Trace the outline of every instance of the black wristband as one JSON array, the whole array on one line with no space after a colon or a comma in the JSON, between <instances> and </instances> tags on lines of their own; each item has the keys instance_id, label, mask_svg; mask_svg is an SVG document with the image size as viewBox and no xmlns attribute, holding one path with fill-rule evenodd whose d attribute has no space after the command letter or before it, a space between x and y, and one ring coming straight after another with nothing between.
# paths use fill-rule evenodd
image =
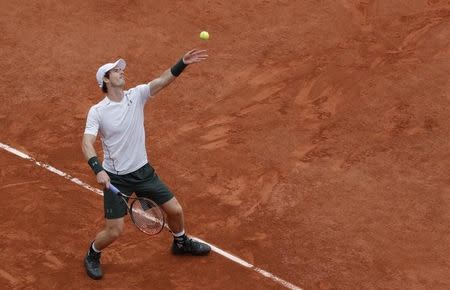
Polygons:
<instances>
[{"instance_id":1,"label":"black wristband","mask_svg":"<svg viewBox=\"0 0 450 290\"><path fill-rule=\"evenodd\" d=\"M96 156L89 158L88 163L89 165L96 175L100 172L104 170L97 157Z\"/></svg>"},{"instance_id":2,"label":"black wristband","mask_svg":"<svg viewBox=\"0 0 450 290\"><path fill-rule=\"evenodd\" d=\"M173 67L172 65L171 72L173 76L178 77L187 66L184 62L182 57Z\"/></svg>"}]
</instances>

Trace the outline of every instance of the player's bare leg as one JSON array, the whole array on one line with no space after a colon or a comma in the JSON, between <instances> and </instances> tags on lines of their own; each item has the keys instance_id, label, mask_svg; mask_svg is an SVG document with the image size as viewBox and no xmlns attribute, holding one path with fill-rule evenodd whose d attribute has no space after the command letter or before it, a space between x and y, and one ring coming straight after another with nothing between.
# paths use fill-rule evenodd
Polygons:
<instances>
[{"instance_id":1,"label":"player's bare leg","mask_svg":"<svg viewBox=\"0 0 450 290\"><path fill-rule=\"evenodd\" d=\"M203 255L207 255L211 249L209 245L191 239L185 234L184 225L184 218L183 211L181 206L175 197L170 200L161 206L163 210L164 210L168 217L168 223L174 237L174 241L172 245L172 253L176 255L187 254L196 255L200 256Z\"/></svg>"},{"instance_id":2,"label":"player's bare leg","mask_svg":"<svg viewBox=\"0 0 450 290\"><path fill-rule=\"evenodd\" d=\"M102 271L100 265L101 250L102 250L112 243L122 234L124 225L124 218L110 219L106 219L105 227L102 231L98 233L95 239L92 243L88 252L85 258L85 265L87 273L90 277L97 280L102 278Z\"/></svg>"},{"instance_id":3,"label":"player's bare leg","mask_svg":"<svg viewBox=\"0 0 450 290\"><path fill-rule=\"evenodd\" d=\"M181 206L175 197L165 203L161 205L161 207L164 211L166 214L168 218L168 223L170 230L174 233L179 233L183 231L184 229L184 218L183 211Z\"/></svg>"},{"instance_id":4,"label":"player's bare leg","mask_svg":"<svg viewBox=\"0 0 450 290\"><path fill-rule=\"evenodd\" d=\"M124 218L122 217L123 218L111 219L106 219L105 226L105 228L100 232L97 235L94 242L95 250L96 248L99 252L105 248L112 243L122 234L124 226Z\"/></svg>"}]
</instances>

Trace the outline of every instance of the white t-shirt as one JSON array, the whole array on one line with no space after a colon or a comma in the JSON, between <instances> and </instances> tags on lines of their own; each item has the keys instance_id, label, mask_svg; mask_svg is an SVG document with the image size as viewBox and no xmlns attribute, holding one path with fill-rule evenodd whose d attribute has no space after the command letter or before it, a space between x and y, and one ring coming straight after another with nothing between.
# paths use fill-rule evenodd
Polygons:
<instances>
[{"instance_id":1,"label":"white t-shirt","mask_svg":"<svg viewBox=\"0 0 450 290\"><path fill-rule=\"evenodd\" d=\"M115 102L106 97L97 104L90 108L87 118L86 126L84 134L88 134L96 136L100 131L104 155L103 164L103 168L112 173L120 175L125 175L138 169L148 162L145 144L144 117L144 106L150 95L150 88L148 84L142 84L123 92L125 97L119 102Z\"/></svg>"}]
</instances>

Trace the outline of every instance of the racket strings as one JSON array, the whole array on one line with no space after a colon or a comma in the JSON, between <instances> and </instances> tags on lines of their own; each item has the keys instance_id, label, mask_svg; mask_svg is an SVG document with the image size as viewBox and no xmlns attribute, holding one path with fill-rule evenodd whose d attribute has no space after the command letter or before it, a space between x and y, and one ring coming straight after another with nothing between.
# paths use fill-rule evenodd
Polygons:
<instances>
[{"instance_id":1,"label":"racket strings","mask_svg":"<svg viewBox=\"0 0 450 290\"><path fill-rule=\"evenodd\" d=\"M147 199L140 199L142 198L134 200L131 206L131 216L133 221L139 229L149 234L157 234L163 229L164 225L164 218L162 213L159 207L151 201Z\"/></svg>"}]
</instances>

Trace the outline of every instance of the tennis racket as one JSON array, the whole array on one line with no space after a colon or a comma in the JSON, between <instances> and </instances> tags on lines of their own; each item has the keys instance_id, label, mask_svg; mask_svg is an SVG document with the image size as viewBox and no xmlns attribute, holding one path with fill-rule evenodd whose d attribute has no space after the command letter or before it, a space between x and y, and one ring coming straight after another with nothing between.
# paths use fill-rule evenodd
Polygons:
<instances>
[{"instance_id":1,"label":"tennis racket","mask_svg":"<svg viewBox=\"0 0 450 290\"><path fill-rule=\"evenodd\" d=\"M143 232L149 235L155 235L161 232L165 225L165 218L162 209L153 201L147 198L141 197L131 197L124 194L120 192L121 191L111 184L110 183L109 189L114 193L121 197L127 207L132 221L137 228ZM126 198L132 199L131 205L129 205Z\"/></svg>"}]
</instances>

